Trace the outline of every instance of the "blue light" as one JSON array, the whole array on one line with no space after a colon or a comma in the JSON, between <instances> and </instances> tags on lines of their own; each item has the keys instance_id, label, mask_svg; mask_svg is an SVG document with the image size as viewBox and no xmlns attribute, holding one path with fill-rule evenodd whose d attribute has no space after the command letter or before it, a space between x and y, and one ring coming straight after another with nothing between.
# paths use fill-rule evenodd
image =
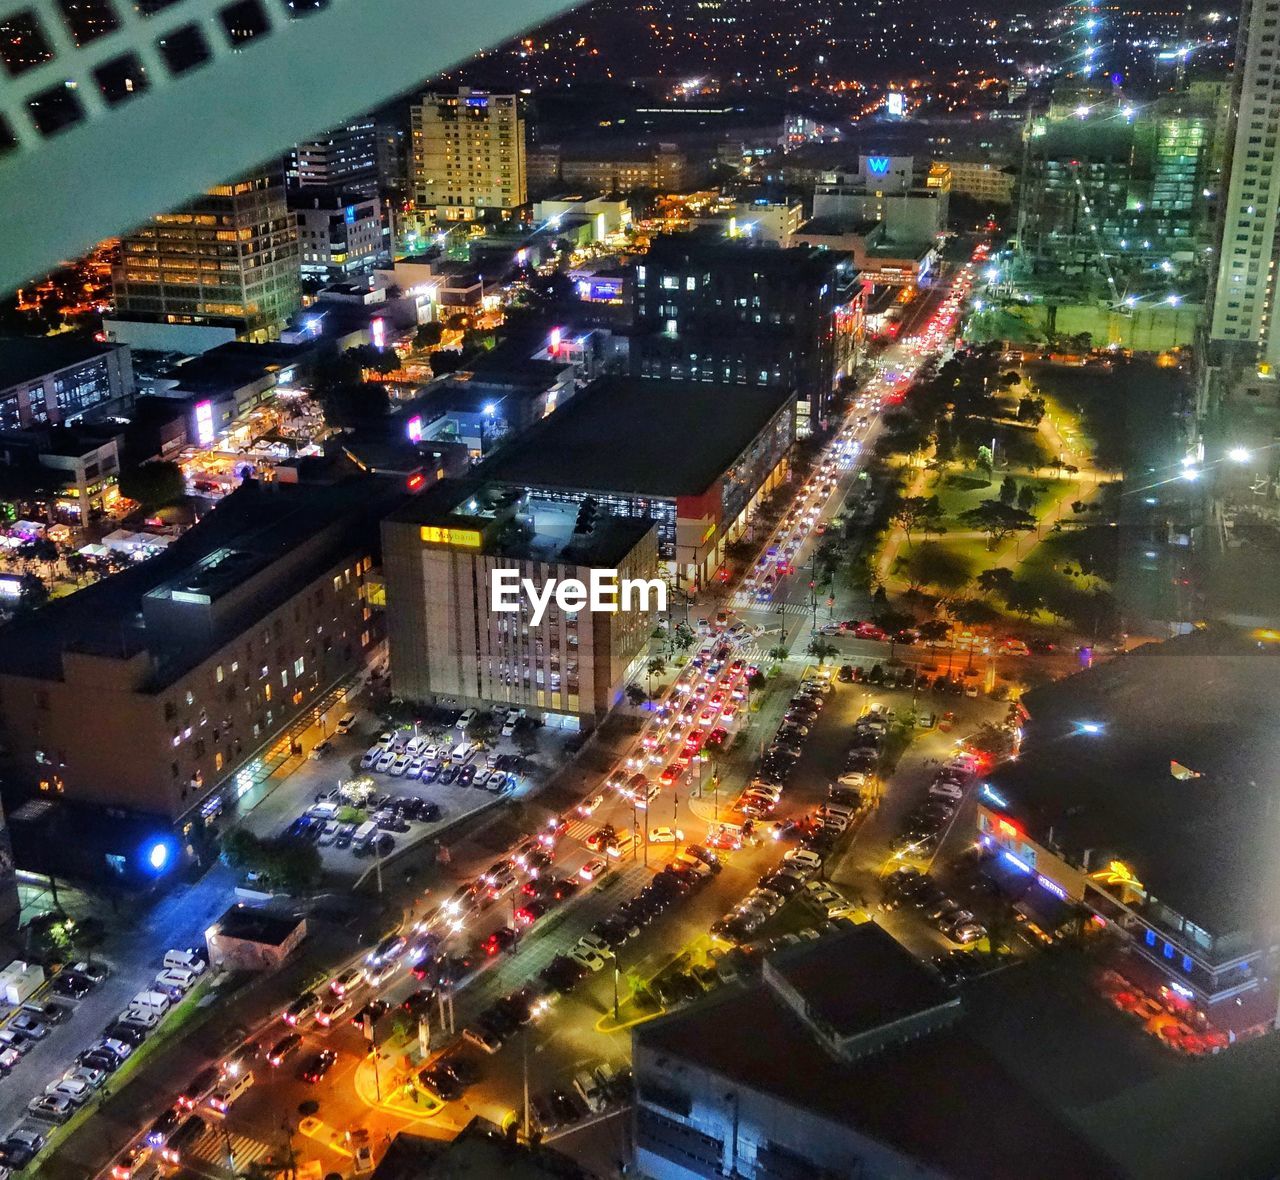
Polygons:
<instances>
[{"instance_id":1,"label":"blue light","mask_svg":"<svg viewBox=\"0 0 1280 1180\"><path fill-rule=\"evenodd\" d=\"M980 794L987 800L997 806L1003 808L1008 808L1008 803L989 783L982 783L980 790Z\"/></svg>"},{"instance_id":2,"label":"blue light","mask_svg":"<svg viewBox=\"0 0 1280 1180\"><path fill-rule=\"evenodd\" d=\"M146 860L151 869L157 873L163 870L168 863L170 856L170 848L167 842L160 840L151 845L146 854Z\"/></svg>"},{"instance_id":3,"label":"blue light","mask_svg":"<svg viewBox=\"0 0 1280 1180\"><path fill-rule=\"evenodd\" d=\"M354 224L356 219L356 210L354 206L348 206L345 208L344 215L346 224Z\"/></svg>"},{"instance_id":4,"label":"blue light","mask_svg":"<svg viewBox=\"0 0 1280 1180\"><path fill-rule=\"evenodd\" d=\"M1017 868L1023 872L1029 874L1033 874L1033 869L1025 862L1007 849L1001 855Z\"/></svg>"},{"instance_id":5,"label":"blue light","mask_svg":"<svg viewBox=\"0 0 1280 1180\"><path fill-rule=\"evenodd\" d=\"M889 171L891 162L890 158L881 156L868 157L867 164L869 172L874 175L886 175Z\"/></svg>"},{"instance_id":6,"label":"blue light","mask_svg":"<svg viewBox=\"0 0 1280 1180\"><path fill-rule=\"evenodd\" d=\"M1091 721L1083 721L1076 724L1079 732L1091 735L1096 735L1100 734L1104 731L1104 727L1102 723Z\"/></svg>"}]
</instances>

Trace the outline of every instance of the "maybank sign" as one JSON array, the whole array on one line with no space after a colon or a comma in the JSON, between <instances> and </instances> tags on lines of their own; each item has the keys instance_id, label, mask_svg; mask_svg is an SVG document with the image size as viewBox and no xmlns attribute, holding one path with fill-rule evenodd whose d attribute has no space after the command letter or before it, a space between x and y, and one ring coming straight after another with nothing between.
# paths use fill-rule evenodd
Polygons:
<instances>
[{"instance_id":1,"label":"maybank sign","mask_svg":"<svg viewBox=\"0 0 1280 1180\"><path fill-rule=\"evenodd\" d=\"M433 526L421 526L420 536L423 542L475 549L480 548L482 540L480 531L476 530Z\"/></svg>"}]
</instances>

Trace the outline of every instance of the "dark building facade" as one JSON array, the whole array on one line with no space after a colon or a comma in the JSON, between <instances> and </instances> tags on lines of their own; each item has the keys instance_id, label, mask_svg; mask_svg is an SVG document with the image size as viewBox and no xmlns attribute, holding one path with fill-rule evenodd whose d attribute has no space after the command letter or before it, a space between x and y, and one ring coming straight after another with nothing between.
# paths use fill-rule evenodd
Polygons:
<instances>
[{"instance_id":1,"label":"dark building facade","mask_svg":"<svg viewBox=\"0 0 1280 1180\"><path fill-rule=\"evenodd\" d=\"M856 366L863 325L863 283L848 254L805 246L787 249L742 243L708 233L659 236L635 270L635 332L631 346L632 375L658 381L713 382L723 386L765 386L792 390L798 397L797 433L802 436L818 427L829 412L834 388Z\"/></svg>"}]
</instances>

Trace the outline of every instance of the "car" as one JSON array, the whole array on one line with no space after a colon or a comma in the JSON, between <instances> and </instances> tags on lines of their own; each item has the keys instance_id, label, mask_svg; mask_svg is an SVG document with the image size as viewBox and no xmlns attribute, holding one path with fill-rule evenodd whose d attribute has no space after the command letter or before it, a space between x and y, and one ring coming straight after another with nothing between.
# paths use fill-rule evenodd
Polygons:
<instances>
[{"instance_id":1,"label":"car","mask_svg":"<svg viewBox=\"0 0 1280 1180\"><path fill-rule=\"evenodd\" d=\"M311 1084L315 1084L322 1080L337 1059L337 1052L331 1049L323 1049L309 1057L300 1067L297 1075L300 1080Z\"/></svg>"},{"instance_id":2,"label":"car","mask_svg":"<svg viewBox=\"0 0 1280 1180\"><path fill-rule=\"evenodd\" d=\"M21 1011L9 1021L6 1028L19 1032L35 1040L41 1040L48 1035L49 1030L46 1024L30 1012Z\"/></svg>"},{"instance_id":3,"label":"car","mask_svg":"<svg viewBox=\"0 0 1280 1180\"><path fill-rule=\"evenodd\" d=\"M384 747L380 745L375 745L368 748L361 758L360 765L360 769L364 770L375 769L378 762L386 752Z\"/></svg>"},{"instance_id":4,"label":"car","mask_svg":"<svg viewBox=\"0 0 1280 1180\"><path fill-rule=\"evenodd\" d=\"M182 995L191 989L197 981L196 975L188 969L182 968L168 968L156 974L154 981L155 990L163 991L172 995Z\"/></svg>"},{"instance_id":5,"label":"car","mask_svg":"<svg viewBox=\"0 0 1280 1180\"><path fill-rule=\"evenodd\" d=\"M339 996L335 995L324 1002L316 1013L316 1023L324 1028L330 1028L337 1024L351 1009L351 998L346 994Z\"/></svg>"},{"instance_id":6,"label":"car","mask_svg":"<svg viewBox=\"0 0 1280 1180\"><path fill-rule=\"evenodd\" d=\"M402 955L407 945L407 941L404 936L397 934L391 934L382 939L366 956L366 963L376 966L380 966L394 962Z\"/></svg>"},{"instance_id":7,"label":"car","mask_svg":"<svg viewBox=\"0 0 1280 1180\"><path fill-rule=\"evenodd\" d=\"M608 868L608 862L605 858L595 857L583 864L579 870L579 874L585 881L594 881L604 874Z\"/></svg>"},{"instance_id":8,"label":"car","mask_svg":"<svg viewBox=\"0 0 1280 1180\"><path fill-rule=\"evenodd\" d=\"M302 1042L302 1033L285 1033L266 1053L266 1062L277 1069L295 1053Z\"/></svg>"},{"instance_id":9,"label":"car","mask_svg":"<svg viewBox=\"0 0 1280 1180\"><path fill-rule=\"evenodd\" d=\"M308 991L302 993L291 1002L282 1014L282 1018L285 1023L296 1027L315 1014L321 1002L315 993Z\"/></svg>"},{"instance_id":10,"label":"car","mask_svg":"<svg viewBox=\"0 0 1280 1180\"><path fill-rule=\"evenodd\" d=\"M682 842L685 838L682 830L668 826L659 826L650 829L648 835L649 844L672 844Z\"/></svg>"},{"instance_id":11,"label":"car","mask_svg":"<svg viewBox=\"0 0 1280 1180\"><path fill-rule=\"evenodd\" d=\"M182 1119L182 1113L177 1107L172 1107L161 1113L152 1124L146 1135L146 1142L153 1148L163 1147L172 1133L176 1130Z\"/></svg>"},{"instance_id":12,"label":"car","mask_svg":"<svg viewBox=\"0 0 1280 1180\"><path fill-rule=\"evenodd\" d=\"M81 1079L93 1089L100 1089L106 1081L108 1074L103 1070L82 1066L73 1066L65 1071L63 1075L64 1079Z\"/></svg>"},{"instance_id":13,"label":"car","mask_svg":"<svg viewBox=\"0 0 1280 1180\"><path fill-rule=\"evenodd\" d=\"M383 998L374 998L366 1003L353 1015L351 1023L359 1029L374 1024L386 1014L392 1007L391 1002Z\"/></svg>"},{"instance_id":14,"label":"car","mask_svg":"<svg viewBox=\"0 0 1280 1180\"><path fill-rule=\"evenodd\" d=\"M617 835L616 831L612 826L607 824L589 834L584 841L587 848L596 851L602 851L610 845L616 842Z\"/></svg>"},{"instance_id":15,"label":"car","mask_svg":"<svg viewBox=\"0 0 1280 1180\"><path fill-rule=\"evenodd\" d=\"M492 932L479 944L481 951L487 956L495 956L515 945L519 935L516 930L509 926L503 926Z\"/></svg>"},{"instance_id":16,"label":"car","mask_svg":"<svg viewBox=\"0 0 1280 1180\"><path fill-rule=\"evenodd\" d=\"M606 941L598 935L591 933L587 933L582 936L576 946L589 951L601 957L608 957L611 953L611 949Z\"/></svg>"},{"instance_id":17,"label":"car","mask_svg":"<svg viewBox=\"0 0 1280 1180\"><path fill-rule=\"evenodd\" d=\"M177 1107L188 1112L194 1110L214 1089L223 1076L220 1066L212 1065L197 1073L178 1095L176 1102Z\"/></svg>"},{"instance_id":18,"label":"car","mask_svg":"<svg viewBox=\"0 0 1280 1180\"><path fill-rule=\"evenodd\" d=\"M458 717L454 727L460 731L465 731L472 723L478 715L478 711L474 708L468 708Z\"/></svg>"},{"instance_id":19,"label":"car","mask_svg":"<svg viewBox=\"0 0 1280 1180\"><path fill-rule=\"evenodd\" d=\"M86 978L64 970L56 976L50 985L52 990L60 995L75 999L82 999L92 990L93 984Z\"/></svg>"},{"instance_id":20,"label":"car","mask_svg":"<svg viewBox=\"0 0 1280 1180\"><path fill-rule=\"evenodd\" d=\"M593 973L602 969L605 965L606 959L596 952L579 944L567 956L575 963Z\"/></svg>"},{"instance_id":21,"label":"car","mask_svg":"<svg viewBox=\"0 0 1280 1180\"><path fill-rule=\"evenodd\" d=\"M97 1070L109 1074L114 1073L123 1062L117 1056L98 1046L84 1051L75 1058L78 1066Z\"/></svg>"},{"instance_id":22,"label":"car","mask_svg":"<svg viewBox=\"0 0 1280 1180\"><path fill-rule=\"evenodd\" d=\"M44 1134L36 1129L20 1126L12 1131L0 1145L0 1160L6 1167L15 1169L24 1167L32 1161L44 1146L46 1141Z\"/></svg>"},{"instance_id":23,"label":"car","mask_svg":"<svg viewBox=\"0 0 1280 1180\"><path fill-rule=\"evenodd\" d=\"M47 1085L44 1092L45 1096L65 1098L74 1108L83 1105L92 1095L93 1089L86 1080L79 1078L62 1077Z\"/></svg>"}]
</instances>

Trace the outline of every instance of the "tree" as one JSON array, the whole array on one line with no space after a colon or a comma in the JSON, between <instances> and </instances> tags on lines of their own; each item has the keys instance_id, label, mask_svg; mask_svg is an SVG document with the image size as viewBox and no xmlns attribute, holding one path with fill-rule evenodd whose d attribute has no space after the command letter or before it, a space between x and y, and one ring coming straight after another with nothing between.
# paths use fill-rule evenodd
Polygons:
<instances>
[{"instance_id":1,"label":"tree","mask_svg":"<svg viewBox=\"0 0 1280 1180\"><path fill-rule=\"evenodd\" d=\"M1012 581L1005 592L1005 601L1009 609L1029 619L1037 613L1044 604L1040 591L1032 583L1025 581Z\"/></svg>"},{"instance_id":2,"label":"tree","mask_svg":"<svg viewBox=\"0 0 1280 1180\"><path fill-rule=\"evenodd\" d=\"M422 350L433 348L440 344L443 333L442 325L438 322L430 322L419 325L415 332L414 343L415 348Z\"/></svg>"},{"instance_id":3,"label":"tree","mask_svg":"<svg viewBox=\"0 0 1280 1180\"><path fill-rule=\"evenodd\" d=\"M978 599L971 599L956 604L952 609L952 613L957 621L969 627L985 625L994 621L998 616L997 610L985 601Z\"/></svg>"},{"instance_id":4,"label":"tree","mask_svg":"<svg viewBox=\"0 0 1280 1180\"><path fill-rule=\"evenodd\" d=\"M625 689L625 694L630 704L637 707L643 705L648 699L648 695L643 688L634 683L629 683Z\"/></svg>"},{"instance_id":5,"label":"tree","mask_svg":"<svg viewBox=\"0 0 1280 1180\"><path fill-rule=\"evenodd\" d=\"M695 633L688 623L682 621L675 626L672 638L672 646L682 651L688 651L694 644L696 640Z\"/></svg>"},{"instance_id":6,"label":"tree","mask_svg":"<svg viewBox=\"0 0 1280 1180\"><path fill-rule=\"evenodd\" d=\"M989 549L993 549L1009 534L1016 531L1027 531L1035 527L1035 517L1030 513L996 499L989 499L960 514L960 519L971 527L987 534Z\"/></svg>"},{"instance_id":7,"label":"tree","mask_svg":"<svg viewBox=\"0 0 1280 1180\"><path fill-rule=\"evenodd\" d=\"M920 623L917 628L922 641L936 643L947 639L951 630L950 624L946 620L934 618Z\"/></svg>"},{"instance_id":8,"label":"tree","mask_svg":"<svg viewBox=\"0 0 1280 1180\"><path fill-rule=\"evenodd\" d=\"M1038 498L1038 491L1029 483L1024 483L1018 491L1016 504L1018 508L1028 513L1032 513Z\"/></svg>"},{"instance_id":9,"label":"tree","mask_svg":"<svg viewBox=\"0 0 1280 1180\"><path fill-rule=\"evenodd\" d=\"M911 531L921 515L926 509L928 501L925 497L917 496L911 496L900 499L890 518L902 528L909 546L911 545Z\"/></svg>"},{"instance_id":10,"label":"tree","mask_svg":"<svg viewBox=\"0 0 1280 1180\"><path fill-rule=\"evenodd\" d=\"M139 503L144 509L149 511L177 501L185 495L185 479L181 469L176 463L165 460L156 460L120 471L118 485L120 494Z\"/></svg>"},{"instance_id":11,"label":"tree","mask_svg":"<svg viewBox=\"0 0 1280 1180\"><path fill-rule=\"evenodd\" d=\"M1038 426L1046 412L1046 404L1044 399L1039 397L1025 396L1019 400L1017 412L1017 419L1022 422L1026 422Z\"/></svg>"},{"instance_id":12,"label":"tree","mask_svg":"<svg viewBox=\"0 0 1280 1180\"><path fill-rule=\"evenodd\" d=\"M1011 475L1006 475L1003 479L999 488L998 494L998 498L1001 503L1007 505L1013 505L1017 499L1018 489L1016 482Z\"/></svg>"},{"instance_id":13,"label":"tree","mask_svg":"<svg viewBox=\"0 0 1280 1180\"><path fill-rule=\"evenodd\" d=\"M376 421L386 415L390 402L386 387L380 383L354 382L330 386L317 393L327 425L334 428L356 427L366 423Z\"/></svg>"},{"instance_id":14,"label":"tree","mask_svg":"<svg viewBox=\"0 0 1280 1180\"><path fill-rule=\"evenodd\" d=\"M917 548L905 561L904 570L910 588L917 591L926 586L932 586L946 593L954 593L966 585L971 576L971 567L964 557L940 546L936 543L927 543Z\"/></svg>"},{"instance_id":15,"label":"tree","mask_svg":"<svg viewBox=\"0 0 1280 1180\"><path fill-rule=\"evenodd\" d=\"M942 523L944 516L944 510L938 498L935 494L927 499L923 508L916 519L918 525L927 538L931 534L939 535L947 530Z\"/></svg>"},{"instance_id":16,"label":"tree","mask_svg":"<svg viewBox=\"0 0 1280 1180\"><path fill-rule=\"evenodd\" d=\"M384 376L400 368L400 360L393 350L386 348L378 348L372 345L361 345L347 350L345 355L361 370L371 370Z\"/></svg>"},{"instance_id":17,"label":"tree","mask_svg":"<svg viewBox=\"0 0 1280 1180\"><path fill-rule=\"evenodd\" d=\"M1014 580L1014 575L1012 570L1006 567L993 567L979 573L975 580L979 589L985 593L998 595L1003 597Z\"/></svg>"},{"instance_id":18,"label":"tree","mask_svg":"<svg viewBox=\"0 0 1280 1180\"><path fill-rule=\"evenodd\" d=\"M815 635L810 641L805 652L817 659L820 667L828 659L838 654L838 648L820 636Z\"/></svg>"},{"instance_id":19,"label":"tree","mask_svg":"<svg viewBox=\"0 0 1280 1180\"><path fill-rule=\"evenodd\" d=\"M977 456L975 466L990 476L993 472L993 455L990 447L983 445L978 448Z\"/></svg>"},{"instance_id":20,"label":"tree","mask_svg":"<svg viewBox=\"0 0 1280 1180\"><path fill-rule=\"evenodd\" d=\"M458 371L463 366L464 360L463 354L460 350L452 349L442 349L432 353L430 358L432 373L437 376Z\"/></svg>"},{"instance_id":21,"label":"tree","mask_svg":"<svg viewBox=\"0 0 1280 1180\"><path fill-rule=\"evenodd\" d=\"M486 748L492 745L498 736L499 728L491 711L483 711L476 714L469 723L466 730L467 737L481 747Z\"/></svg>"},{"instance_id":22,"label":"tree","mask_svg":"<svg viewBox=\"0 0 1280 1180\"><path fill-rule=\"evenodd\" d=\"M646 665L646 671L648 679L648 695L652 697L652 677L656 675L660 677L667 669L667 664L665 658L660 654L649 659Z\"/></svg>"},{"instance_id":23,"label":"tree","mask_svg":"<svg viewBox=\"0 0 1280 1180\"><path fill-rule=\"evenodd\" d=\"M785 644L777 644L768 649L766 655L771 659L775 661L780 661L786 658L788 654L788 649Z\"/></svg>"}]
</instances>

